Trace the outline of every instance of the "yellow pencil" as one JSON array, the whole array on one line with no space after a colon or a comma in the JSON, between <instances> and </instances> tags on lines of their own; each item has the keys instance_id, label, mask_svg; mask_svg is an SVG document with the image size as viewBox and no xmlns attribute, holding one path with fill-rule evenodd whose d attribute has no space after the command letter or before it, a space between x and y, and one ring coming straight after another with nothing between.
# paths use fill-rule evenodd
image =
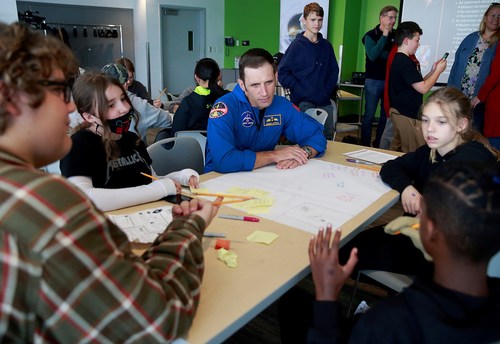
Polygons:
<instances>
[{"instance_id":1,"label":"yellow pencil","mask_svg":"<svg viewBox=\"0 0 500 344\"><path fill-rule=\"evenodd\" d=\"M154 176L141 172L141 174L154 180L158 180L158 178Z\"/></svg>"},{"instance_id":2,"label":"yellow pencil","mask_svg":"<svg viewBox=\"0 0 500 344\"><path fill-rule=\"evenodd\" d=\"M162 95L166 92L167 88L164 88L160 93L157 98L158 99L160 99Z\"/></svg>"},{"instance_id":3,"label":"yellow pencil","mask_svg":"<svg viewBox=\"0 0 500 344\"><path fill-rule=\"evenodd\" d=\"M380 167L376 166L367 165L363 165L357 164L356 167L361 169L372 170L370 171L380 172Z\"/></svg>"},{"instance_id":4,"label":"yellow pencil","mask_svg":"<svg viewBox=\"0 0 500 344\"><path fill-rule=\"evenodd\" d=\"M201 192L197 192L195 191L191 196L195 195L196 196L213 196L218 197L235 198L247 200L255 199L256 198L252 196L238 195L223 193L215 193Z\"/></svg>"}]
</instances>

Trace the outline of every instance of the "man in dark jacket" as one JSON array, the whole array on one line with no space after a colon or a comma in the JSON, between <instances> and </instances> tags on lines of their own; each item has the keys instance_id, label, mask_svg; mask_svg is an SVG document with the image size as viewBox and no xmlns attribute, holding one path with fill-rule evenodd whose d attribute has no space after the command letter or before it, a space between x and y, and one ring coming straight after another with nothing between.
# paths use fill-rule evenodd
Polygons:
<instances>
[{"instance_id":1,"label":"man in dark jacket","mask_svg":"<svg viewBox=\"0 0 500 344\"><path fill-rule=\"evenodd\" d=\"M363 36L362 41L365 47L365 54L366 58L365 69L366 77L364 90L365 110L362 120L361 135L361 143L366 146L370 146L371 142L372 125L377 107L380 100L380 115L375 138L373 142L373 147L378 147L386 122L386 114L384 108L383 99L387 60L392 47L395 41L393 29L395 23L397 19L398 10L393 6L386 6L380 11L379 24L375 28L369 31Z\"/></svg>"}]
</instances>

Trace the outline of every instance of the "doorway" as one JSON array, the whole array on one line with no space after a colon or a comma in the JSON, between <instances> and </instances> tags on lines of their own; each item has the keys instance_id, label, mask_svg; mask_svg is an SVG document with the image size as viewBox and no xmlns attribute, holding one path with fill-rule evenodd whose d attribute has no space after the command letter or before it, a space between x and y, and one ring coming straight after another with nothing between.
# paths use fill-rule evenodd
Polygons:
<instances>
[{"instance_id":1,"label":"doorway","mask_svg":"<svg viewBox=\"0 0 500 344\"><path fill-rule=\"evenodd\" d=\"M205 55L205 10L196 8L191 9L181 8L161 7L161 21L163 84L166 88L168 92L176 95L179 94L186 88L194 85L194 80L193 73L197 61ZM153 95L156 90L152 90Z\"/></svg>"}]
</instances>

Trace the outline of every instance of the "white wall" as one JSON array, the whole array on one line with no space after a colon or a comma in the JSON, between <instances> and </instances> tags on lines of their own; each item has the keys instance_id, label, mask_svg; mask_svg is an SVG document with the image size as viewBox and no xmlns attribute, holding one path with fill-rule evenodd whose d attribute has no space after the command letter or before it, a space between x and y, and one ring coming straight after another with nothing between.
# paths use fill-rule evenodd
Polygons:
<instances>
[{"instance_id":1,"label":"white wall","mask_svg":"<svg viewBox=\"0 0 500 344\"><path fill-rule=\"evenodd\" d=\"M147 7L146 11L147 23L148 40L150 44L151 68L151 78L152 90L156 90L163 89L162 80L163 73L161 60L160 7L168 7L166 6L189 8L189 7L204 8L206 13L206 49L205 56L213 58L221 66L223 66L224 60L224 0L147 0ZM142 46L138 45L136 50L140 50ZM140 57L136 52L136 58ZM143 2L146 0L137 0ZM212 52L209 51L212 46Z\"/></svg>"},{"instance_id":2,"label":"white wall","mask_svg":"<svg viewBox=\"0 0 500 344\"><path fill-rule=\"evenodd\" d=\"M133 9L135 49L135 63L137 79L147 83L147 63L146 42L149 42L150 50L151 82L151 90L163 89L162 78L160 23L160 6L182 7L187 8L191 7L204 8L206 12L206 56L214 59L223 67L224 51L223 45L224 39L224 0L99 0L87 0L83 3L79 0L29 0L33 2L86 6ZM9 21L17 21L17 8L15 0L1 0L2 4L0 11L0 16L4 15L6 8L13 8L15 17ZM5 7L5 1L14 5ZM10 12L5 15L13 16Z\"/></svg>"},{"instance_id":3,"label":"white wall","mask_svg":"<svg viewBox=\"0 0 500 344\"><path fill-rule=\"evenodd\" d=\"M17 9L16 1L14 0L2 0L2 6L0 6L0 22L3 22L9 24L18 20Z\"/></svg>"}]
</instances>

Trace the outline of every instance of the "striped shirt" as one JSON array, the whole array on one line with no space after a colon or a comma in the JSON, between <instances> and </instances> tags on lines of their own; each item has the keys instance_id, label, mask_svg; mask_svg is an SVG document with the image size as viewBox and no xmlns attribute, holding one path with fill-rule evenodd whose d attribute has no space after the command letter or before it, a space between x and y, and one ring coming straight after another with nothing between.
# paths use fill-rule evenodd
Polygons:
<instances>
[{"instance_id":1,"label":"striped shirt","mask_svg":"<svg viewBox=\"0 0 500 344\"><path fill-rule=\"evenodd\" d=\"M205 223L201 217L194 215L174 220L142 257L134 255L125 234L108 220L84 195L73 187L62 176L45 174L13 156L0 151L0 342L73 343L163 343L185 334L190 327L199 302L201 280L204 268L201 241Z\"/></svg>"}]
</instances>

